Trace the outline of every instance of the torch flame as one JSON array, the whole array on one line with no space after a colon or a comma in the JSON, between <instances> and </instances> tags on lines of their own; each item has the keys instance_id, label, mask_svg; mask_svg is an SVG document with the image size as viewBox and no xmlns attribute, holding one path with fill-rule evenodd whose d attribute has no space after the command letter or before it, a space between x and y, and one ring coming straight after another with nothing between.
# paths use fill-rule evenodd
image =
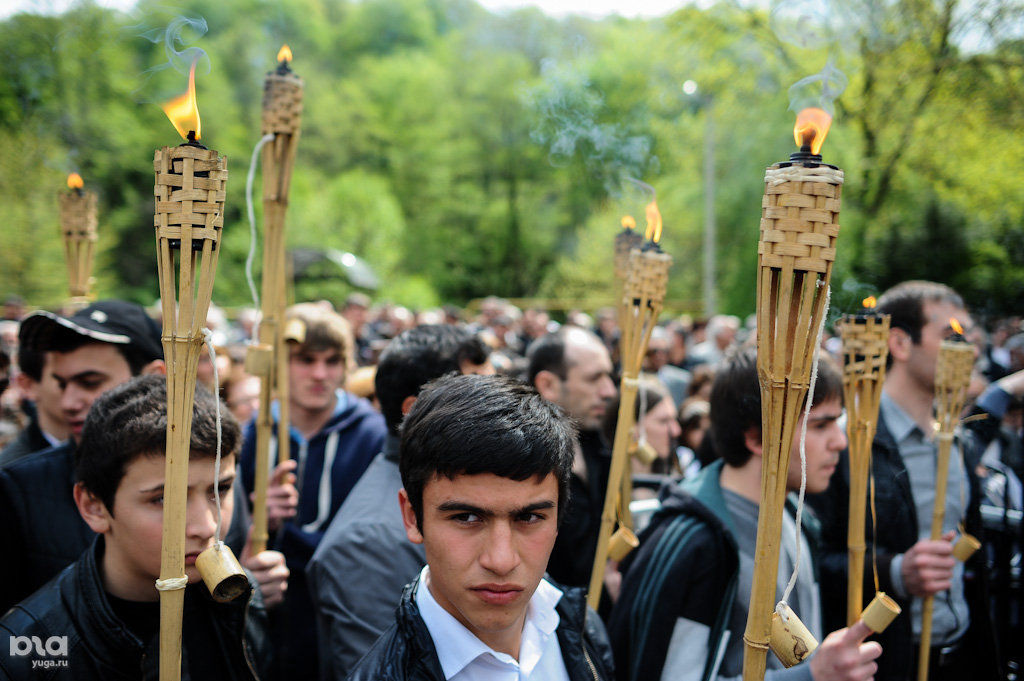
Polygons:
<instances>
[{"instance_id":1,"label":"torch flame","mask_svg":"<svg viewBox=\"0 0 1024 681\"><path fill-rule=\"evenodd\" d=\"M161 106L182 138L188 139L188 132L194 132L195 139L201 139L200 118L196 101L195 78L196 61L195 60L190 68L188 89L186 93L172 99Z\"/></svg>"},{"instance_id":2,"label":"torch flame","mask_svg":"<svg viewBox=\"0 0 1024 681\"><path fill-rule=\"evenodd\" d=\"M874 296L870 296L862 300L862 306L866 309L871 309L875 308L877 304L877 300Z\"/></svg>"},{"instance_id":3,"label":"torch flame","mask_svg":"<svg viewBox=\"0 0 1024 681\"><path fill-rule=\"evenodd\" d=\"M964 331L963 332L963 328L956 318L950 318L950 325L956 334L962 335Z\"/></svg>"},{"instance_id":4,"label":"torch flame","mask_svg":"<svg viewBox=\"0 0 1024 681\"><path fill-rule=\"evenodd\" d=\"M280 49L277 55L277 62L288 62L292 61L293 57L292 53L288 45L284 44Z\"/></svg>"},{"instance_id":5,"label":"torch flame","mask_svg":"<svg viewBox=\"0 0 1024 681\"><path fill-rule=\"evenodd\" d=\"M832 117L825 111L816 107L810 107L802 110L797 116L794 132L795 143L799 148L809 144L812 154L818 154L831 125Z\"/></svg>"},{"instance_id":6,"label":"torch flame","mask_svg":"<svg viewBox=\"0 0 1024 681\"><path fill-rule=\"evenodd\" d=\"M647 222L646 233L646 238L650 241L656 243L660 241L662 229L662 218L656 202L657 201L653 200L646 206L646 218Z\"/></svg>"},{"instance_id":7,"label":"torch flame","mask_svg":"<svg viewBox=\"0 0 1024 681\"><path fill-rule=\"evenodd\" d=\"M631 230L636 228L636 220L630 215L624 215L621 220L621 226L625 229Z\"/></svg>"},{"instance_id":8,"label":"torch flame","mask_svg":"<svg viewBox=\"0 0 1024 681\"><path fill-rule=\"evenodd\" d=\"M84 185L82 177L77 173L72 173L68 175L67 182L67 186L71 189L81 189Z\"/></svg>"}]
</instances>

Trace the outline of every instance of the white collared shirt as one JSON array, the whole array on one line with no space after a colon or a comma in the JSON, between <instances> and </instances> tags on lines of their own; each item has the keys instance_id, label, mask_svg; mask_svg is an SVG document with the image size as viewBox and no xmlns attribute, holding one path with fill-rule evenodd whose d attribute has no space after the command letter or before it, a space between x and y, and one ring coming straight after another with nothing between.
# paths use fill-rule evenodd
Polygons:
<instances>
[{"instance_id":1,"label":"white collared shirt","mask_svg":"<svg viewBox=\"0 0 1024 681\"><path fill-rule=\"evenodd\" d=\"M420 573L416 599L420 614L431 635L446 681L569 681L556 633L560 618L554 607L563 595L559 589L542 579L528 604L523 629L518 661L510 655L492 650L436 602L426 583L429 566L425 566Z\"/></svg>"}]
</instances>

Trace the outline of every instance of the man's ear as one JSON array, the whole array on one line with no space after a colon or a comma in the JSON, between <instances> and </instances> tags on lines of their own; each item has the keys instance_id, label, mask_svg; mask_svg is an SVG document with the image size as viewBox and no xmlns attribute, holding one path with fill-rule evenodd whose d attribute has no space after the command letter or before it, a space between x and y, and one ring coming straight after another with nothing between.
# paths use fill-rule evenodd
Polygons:
<instances>
[{"instance_id":1,"label":"man's ear","mask_svg":"<svg viewBox=\"0 0 1024 681\"><path fill-rule=\"evenodd\" d=\"M156 359L145 365L140 372L140 375L161 375L166 376L167 371L165 361L162 359Z\"/></svg>"},{"instance_id":2,"label":"man's ear","mask_svg":"<svg viewBox=\"0 0 1024 681\"><path fill-rule=\"evenodd\" d=\"M755 456L761 457L763 450L761 429L759 427L751 426L744 433L744 443L747 449Z\"/></svg>"},{"instance_id":3,"label":"man's ear","mask_svg":"<svg viewBox=\"0 0 1024 681\"><path fill-rule=\"evenodd\" d=\"M557 403L561 389L561 379L553 372L546 370L542 370L534 377L534 386L540 395L547 401Z\"/></svg>"},{"instance_id":4,"label":"man's ear","mask_svg":"<svg viewBox=\"0 0 1024 681\"><path fill-rule=\"evenodd\" d=\"M909 334L903 328L891 328L889 334L888 342L889 352L894 361L906 362L912 350L913 343Z\"/></svg>"},{"instance_id":5,"label":"man's ear","mask_svg":"<svg viewBox=\"0 0 1024 681\"><path fill-rule=\"evenodd\" d=\"M99 535L109 531L111 516L104 503L84 486L83 482L77 482L73 489L73 498L82 518L91 529Z\"/></svg>"},{"instance_id":6,"label":"man's ear","mask_svg":"<svg viewBox=\"0 0 1024 681\"><path fill-rule=\"evenodd\" d=\"M417 399L417 396L407 396L403 401L401 407L401 411L403 416L408 415Z\"/></svg>"},{"instance_id":7,"label":"man's ear","mask_svg":"<svg viewBox=\"0 0 1024 681\"><path fill-rule=\"evenodd\" d=\"M408 540L416 544L423 544L423 536L418 526L416 516L408 496L407 491L403 488L399 490L399 501L404 525Z\"/></svg>"}]
</instances>

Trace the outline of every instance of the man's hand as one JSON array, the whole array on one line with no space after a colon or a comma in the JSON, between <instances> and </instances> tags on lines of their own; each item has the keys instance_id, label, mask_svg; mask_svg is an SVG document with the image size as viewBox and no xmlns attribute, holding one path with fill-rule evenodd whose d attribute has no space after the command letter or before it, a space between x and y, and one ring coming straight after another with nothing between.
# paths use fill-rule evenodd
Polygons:
<instances>
[{"instance_id":1,"label":"man's hand","mask_svg":"<svg viewBox=\"0 0 1024 681\"><path fill-rule=\"evenodd\" d=\"M927 597L951 588L955 560L952 555L952 540L955 533L950 530L938 540L920 540L904 554L901 566L901 574L906 591L915 597Z\"/></svg>"},{"instance_id":2,"label":"man's hand","mask_svg":"<svg viewBox=\"0 0 1024 681\"><path fill-rule=\"evenodd\" d=\"M295 460L289 459L277 465L272 473L268 483L267 498L268 531L272 533L279 529L282 523L296 515L298 503L298 491L295 485L296 477L293 472L298 464ZM255 504L255 493L251 493L250 498Z\"/></svg>"},{"instance_id":3,"label":"man's hand","mask_svg":"<svg viewBox=\"0 0 1024 681\"><path fill-rule=\"evenodd\" d=\"M865 639L873 633L863 622L858 622L848 628L840 629L829 634L812 655L809 661L812 678L816 681L870 681L877 670L876 659L882 654L882 647L876 642L863 643Z\"/></svg>"},{"instance_id":4,"label":"man's hand","mask_svg":"<svg viewBox=\"0 0 1024 681\"><path fill-rule=\"evenodd\" d=\"M267 550L253 555L250 548L251 544L247 542L240 559L241 564L253 574L263 597L264 603L267 607L272 607L282 602L288 585L287 581L290 573L285 563L285 557L281 552Z\"/></svg>"}]
</instances>

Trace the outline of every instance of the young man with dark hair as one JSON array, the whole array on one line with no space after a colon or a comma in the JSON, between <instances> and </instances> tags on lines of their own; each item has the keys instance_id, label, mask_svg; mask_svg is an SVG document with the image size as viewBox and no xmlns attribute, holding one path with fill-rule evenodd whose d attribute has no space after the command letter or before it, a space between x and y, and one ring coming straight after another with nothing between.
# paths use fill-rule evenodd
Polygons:
<instances>
[{"instance_id":1,"label":"young man with dark hair","mask_svg":"<svg viewBox=\"0 0 1024 681\"><path fill-rule=\"evenodd\" d=\"M374 645L349 676L353 681L450 680L513 678L552 681L611 680L612 666L603 627L593 612L587 610L582 589L560 589L542 578L558 529L558 521L567 501L575 441L574 427L556 407L529 388L500 377L456 376L439 379L423 389L402 427L400 465L403 487L399 497L407 539L423 546L427 562L419 577L405 588L393 625Z\"/></svg>"},{"instance_id":2,"label":"young man with dark hair","mask_svg":"<svg viewBox=\"0 0 1024 681\"><path fill-rule=\"evenodd\" d=\"M161 376L143 376L112 389L97 400L87 420L76 455L75 503L82 518L97 535L89 549L63 572L0 619L0 649L21 652L0 656L0 671L6 679L40 678L49 664L46 678L85 680L157 675L160 611L156 581L160 576L166 432L166 380ZM186 588L183 628L183 670L190 679L257 678L267 667L263 605L257 588L228 604L214 603L194 566L197 555L213 544L217 521L214 495L220 493L224 523L229 524L233 509L234 456L239 444L239 428L229 414L222 419L222 466L219 479L214 479L217 432L215 398L200 386L195 393L186 508L186 573L190 586ZM46 655L21 642L35 638L46 643Z\"/></svg>"},{"instance_id":3,"label":"young man with dark hair","mask_svg":"<svg viewBox=\"0 0 1024 681\"><path fill-rule=\"evenodd\" d=\"M271 532L277 534L272 544L285 555L292 577L281 628L274 631L282 634L281 667L297 678L314 678L318 672L315 615L305 577L306 566L340 506L373 459L381 451L387 431L383 419L367 401L343 389L347 371L355 366L354 347L349 324L338 314L316 303L302 303L289 308L283 321L289 356L288 384L290 460L277 466L267 498L283 498L275 493L276 483L295 475L299 504L267 505ZM247 426L241 457L242 475L246 490L252 493L255 473L256 420ZM277 443L282 434L275 432L270 445L270 461L276 461ZM272 405L275 423L280 405Z\"/></svg>"},{"instance_id":4,"label":"young man with dark hair","mask_svg":"<svg viewBox=\"0 0 1024 681\"><path fill-rule=\"evenodd\" d=\"M877 679L900 680L915 676L921 627L921 598L935 595L929 675L931 679L996 679L998 659L993 643L984 557L980 551L966 568L951 557L955 529L963 521L968 532L981 537L980 492L975 468L982 452L996 432L1011 393L1024 394L1024 375L1002 379L984 392L977 402L976 413L987 413L994 418L966 424L954 442L946 494L943 535L938 541L929 539L934 500L937 446L933 436L935 372L941 341L953 335L952 318L968 331L972 324L961 297L950 287L934 282L908 280L880 295L877 310L890 315L889 362L872 450L872 473L876 487L877 535L872 537L873 522L867 516L867 542L874 545L880 588L900 603L904 613L879 638L887 653L880 661ZM812 501L821 518L824 550L821 567L826 615L833 623L845 618L849 476L845 455L829 492ZM872 553L869 549L865 568L865 597L874 593ZM966 466L958 465L962 453ZM970 583L964 578L973 571Z\"/></svg>"},{"instance_id":5,"label":"young man with dark hair","mask_svg":"<svg viewBox=\"0 0 1024 681\"><path fill-rule=\"evenodd\" d=\"M587 586L589 581L610 469L610 451L601 434L602 423L611 401L618 394L612 378L613 366L606 346L595 334L577 327L568 327L537 339L526 352L529 360L528 380L541 396L562 408L576 423L579 429L579 448L574 462L571 497L549 565L549 573L558 582L572 586Z\"/></svg>"},{"instance_id":6,"label":"young man with dark hair","mask_svg":"<svg viewBox=\"0 0 1024 681\"><path fill-rule=\"evenodd\" d=\"M14 440L0 452L0 468L35 452L61 445L69 437L69 427L60 408L61 393L51 367L51 359L48 353L37 351L27 344L20 343L17 355L18 372L14 379L23 396L22 410L29 416L29 421Z\"/></svg>"},{"instance_id":7,"label":"young man with dark hair","mask_svg":"<svg viewBox=\"0 0 1024 681\"><path fill-rule=\"evenodd\" d=\"M316 609L322 678L343 681L352 667L394 620L394 610L404 586L417 575L426 561L422 546L408 542L399 507L386 502L396 498L402 485L399 467L399 430L404 415L408 413L425 383L450 373L493 373L483 341L465 329L449 325L422 325L406 331L391 341L380 358L375 380L377 394L389 432L383 452L376 457L351 492L333 520L307 568L311 595Z\"/></svg>"},{"instance_id":8,"label":"young man with dark hair","mask_svg":"<svg viewBox=\"0 0 1024 681\"><path fill-rule=\"evenodd\" d=\"M726 360L716 376L711 395L711 437L720 459L663 496L661 507L641 537L641 548L623 562L623 586L609 625L620 681L667 679L675 681L711 681L738 678L742 671L743 643L753 574L762 470L761 400L754 352L741 352ZM806 488L809 494L826 490L846 438L838 422L842 413L842 379L834 363L822 357L806 423ZM829 634L809 661L787 670L769 653L767 680L862 681L870 678L881 650L877 643L861 643L870 631L861 625ZM773 602L780 600L799 554L801 573L788 602L816 638L821 639L820 602L813 557L814 516L803 513L803 535L798 537L791 507L783 522L777 593ZM787 489L795 492L801 484L799 423L787 473Z\"/></svg>"}]
</instances>

